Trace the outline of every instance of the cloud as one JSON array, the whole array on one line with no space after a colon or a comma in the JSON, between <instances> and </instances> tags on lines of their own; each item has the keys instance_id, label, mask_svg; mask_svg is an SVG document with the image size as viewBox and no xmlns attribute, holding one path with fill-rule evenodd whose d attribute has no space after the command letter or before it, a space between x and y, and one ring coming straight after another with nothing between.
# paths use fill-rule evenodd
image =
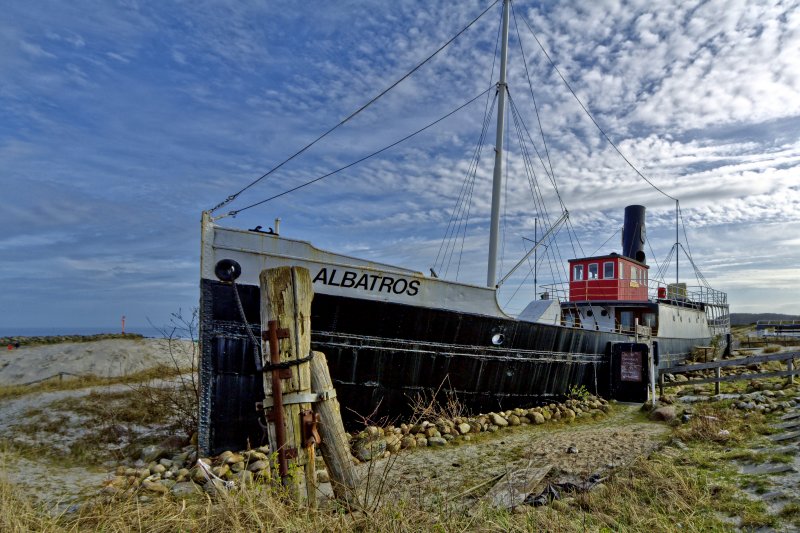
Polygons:
<instances>
[{"instance_id":1,"label":"cloud","mask_svg":"<svg viewBox=\"0 0 800 533\"><path fill-rule=\"evenodd\" d=\"M298 6L282 3L196 2L191 5L80 2L9 5L0 24L0 105L4 111L0 129L4 207L0 212L3 257L27 270L1 269L1 278L17 298L47 279L63 287L62 299L84 309L111 295L140 307L189 308L197 302L198 214L243 187L359 108L449 39L489 4L478 0L454 3L394 2L365 6L360 2L311 2ZM544 252L538 279L559 278L567 259L584 251L613 249L625 204L647 204L654 260L665 257L674 239L674 203L643 182L602 137L555 73L525 25L529 23L577 94L630 161L664 191L680 199L693 253L712 282L730 290L737 307L788 306L799 296L784 284L800 251L791 239L763 254L764 243L783 227L797 229L800 208L800 61L800 11L778 4L715 0L666 6L609 0L587 3L514 2L509 77L511 96L532 139L520 144L512 117L507 121L508 177L504 207L504 270L523 255L535 230L560 216L560 204L547 175L551 167L572 223ZM247 228L283 217L283 233L329 248L426 271L445 254L461 280L484 283L494 137L491 118L478 165L471 165L487 102L482 99L434 128L362 164L224 222ZM245 206L343 166L424 126L497 82L495 57L499 4L455 42L390 93L221 211ZM456 243L441 245L454 209L460 204L470 216ZM521 289L509 304L519 308L533 291ZM762 294L747 292L745 278L763 286ZM516 28L528 63L527 73L521 63ZM500 296L504 303L517 288L510 283ZM53 273L52 257L65 274ZM537 127L541 119L547 150ZM100 311L86 320L105 319Z\"/></svg>"}]
</instances>

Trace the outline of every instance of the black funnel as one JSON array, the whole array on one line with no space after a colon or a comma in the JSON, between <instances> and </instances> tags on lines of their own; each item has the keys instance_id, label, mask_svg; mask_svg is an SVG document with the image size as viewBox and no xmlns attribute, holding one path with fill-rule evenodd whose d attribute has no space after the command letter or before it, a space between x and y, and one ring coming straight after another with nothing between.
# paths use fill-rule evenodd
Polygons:
<instances>
[{"instance_id":1,"label":"black funnel","mask_svg":"<svg viewBox=\"0 0 800 533\"><path fill-rule=\"evenodd\" d=\"M645 221L645 207L638 205L630 205L625 208L623 232L622 233L622 255L635 260L641 263L646 263L646 256L644 250L646 236Z\"/></svg>"}]
</instances>

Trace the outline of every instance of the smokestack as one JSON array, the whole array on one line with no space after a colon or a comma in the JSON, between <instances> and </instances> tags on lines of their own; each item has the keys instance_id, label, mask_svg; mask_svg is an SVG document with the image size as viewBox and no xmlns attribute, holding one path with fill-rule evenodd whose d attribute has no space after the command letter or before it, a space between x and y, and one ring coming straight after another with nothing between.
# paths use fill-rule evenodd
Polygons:
<instances>
[{"instance_id":1,"label":"smokestack","mask_svg":"<svg viewBox=\"0 0 800 533\"><path fill-rule=\"evenodd\" d=\"M630 205L625 208L624 217L624 224L622 234L622 255L635 260L641 263L646 263L646 256L644 250L644 246L646 237L645 218L645 207L638 205Z\"/></svg>"}]
</instances>

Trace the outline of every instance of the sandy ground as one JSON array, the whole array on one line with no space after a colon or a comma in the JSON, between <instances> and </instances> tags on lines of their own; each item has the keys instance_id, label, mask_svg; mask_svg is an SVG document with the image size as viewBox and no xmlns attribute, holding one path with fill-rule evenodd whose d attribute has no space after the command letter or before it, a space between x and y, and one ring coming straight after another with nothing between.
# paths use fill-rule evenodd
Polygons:
<instances>
[{"instance_id":1,"label":"sandy ground","mask_svg":"<svg viewBox=\"0 0 800 533\"><path fill-rule=\"evenodd\" d=\"M83 343L70 343L25 347L14 350L0 350L0 385L20 385L56 376L61 372L80 375L92 375L100 377L122 376L155 367L160 364L174 366L173 354L183 369L191 363L192 345L190 341L175 340L171 343L164 339L110 339Z\"/></svg>"}]
</instances>

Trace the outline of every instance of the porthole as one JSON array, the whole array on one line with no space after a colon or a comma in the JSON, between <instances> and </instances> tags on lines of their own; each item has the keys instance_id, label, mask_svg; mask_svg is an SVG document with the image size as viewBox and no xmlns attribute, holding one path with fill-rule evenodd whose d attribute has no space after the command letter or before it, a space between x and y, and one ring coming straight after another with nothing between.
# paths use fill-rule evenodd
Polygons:
<instances>
[{"instance_id":1,"label":"porthole","mask_svg":"<svg viewBox=\"0 0 800 533\"><path fill-rule=\"evenodd\" d=\"M605 317L608 316L608 311L604 310L601 310L601 316Z\"/></svg>"},{"instance_id":2,"label":"porthole","mask_svg":"<svg viewBox=\"0 0 800 533\"><path fill-rule=\"evenodd\" d=\"M502 345L504 341L504 335L501 333L497 333L492 336L492 344L497 345Z\"/></svg>"},{"instance_id":3,"label":"porthole","mask_svg":"<svg viewBox=\"0 0 800 533\"><path fill-rule=\"evenodd\" d=\"M588 310L586 313L587 318L588 317L592 317L593 316L593 312L592 310Z\"/></svg>"}]
</instances>

